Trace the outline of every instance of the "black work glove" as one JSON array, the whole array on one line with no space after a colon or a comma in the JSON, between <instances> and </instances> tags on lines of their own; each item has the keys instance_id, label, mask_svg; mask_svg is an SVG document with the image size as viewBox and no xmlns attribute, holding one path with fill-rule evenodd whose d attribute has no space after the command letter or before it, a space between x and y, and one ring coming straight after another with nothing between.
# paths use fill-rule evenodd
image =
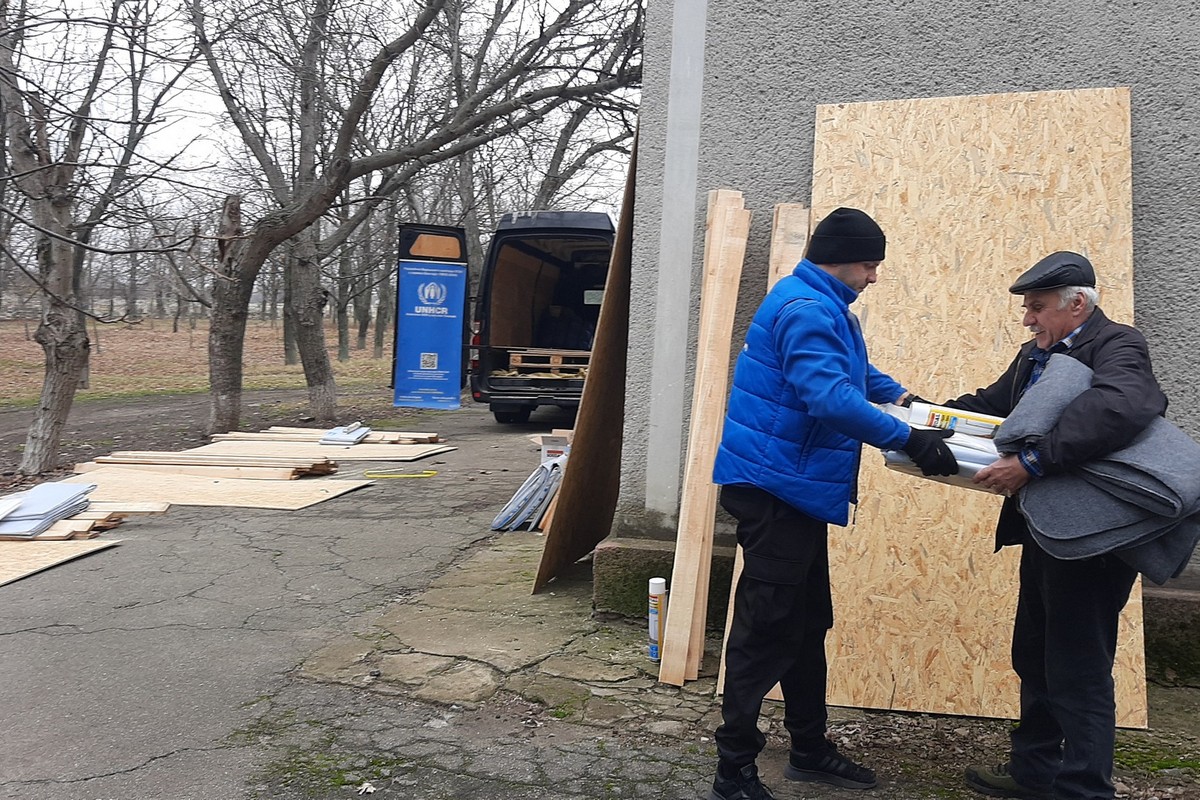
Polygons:
<instances>
[{"instance_id":1,"label":"black work glove","mask_svg":"<svg viewBox=\"0 0 1200 800\"><path fill-rule=\"evenodd\" d=\"M908 393L900 405L906 408L911 406L913 402L930 403L919 396L912 393Z\"/></svg>"},{"instance_id":2,"label":"black work glove","mask_svg":"<svg viewBox=\"0 0 1200 800\"><path fill-rule=\"evenodd\" d=\"M901 448L921 470L925 476L945 476L958 474L959 467L956 459L944 440L954 434L952 430L937 429L929 430L910 428L910 435L906 444Z\"/></svg>"}]
</instances>

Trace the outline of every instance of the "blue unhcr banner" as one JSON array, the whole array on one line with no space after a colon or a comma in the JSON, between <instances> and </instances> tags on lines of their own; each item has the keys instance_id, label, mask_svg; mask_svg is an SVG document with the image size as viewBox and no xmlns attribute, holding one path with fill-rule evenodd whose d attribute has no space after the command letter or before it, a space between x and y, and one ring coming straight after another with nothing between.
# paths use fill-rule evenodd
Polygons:
<instances>
[{"instance_id":1,"label":"blue unhcr banner","mask_svg":"<svg viewBox=\"0 0 1200 800\"><path fill-rule=\"evenodd\" d=\"M451 409L460 407L465 298L467 273L466 264L401 260L399 264L397 290L397 327L395 349L394 406Z\"/></svg>"}]
</instances>

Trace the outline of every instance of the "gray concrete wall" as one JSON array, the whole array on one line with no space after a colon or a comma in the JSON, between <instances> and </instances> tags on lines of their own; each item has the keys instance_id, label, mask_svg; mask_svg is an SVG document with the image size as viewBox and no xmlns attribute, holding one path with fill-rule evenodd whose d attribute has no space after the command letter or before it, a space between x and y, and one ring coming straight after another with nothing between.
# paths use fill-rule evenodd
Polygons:
<instances>
[{"instance_id":1,"label":"gray concrete wall","mask_svg":"<svg viewBox=\"0 0 1200 800\"><path fill-rule=\"evenodd\" d=\"M1200 328L1200 289L1194 264L1200 237L1200 25L1196 5L1162 2L1115 3L1086 0L1008 4L954 0L895 0L890 7L863 1L766 3L743 0L658 0L650 4L634 248L634 297L623 474L617 531L673 535L691 389L690 349L694 347L705 191L719 187L740 188L755 216L735 341L739 341L763 286L771 209L776 202L809 202L814 114L816 104L1018 91L1128 86L1132 93L1134 204L1135 322L1148 336L1159 379L1172 400L1171 419L1200 438L1200 411L1192 402L1200 361L1190 354ZM677 82L702 81L697 128L694 105ZM689 135L696 143L693 183L678 179L680 164L689 162ZM682 370L685 386L676 386L671 375L657 380L651 368ZM663 250L690 227L691 239L684 252ZM704 41L674 23L704 24ZM674 335L686 318L686 346ZM692 266L688 276L679 272L681 258Z\"/></svg>"}]
</instances>

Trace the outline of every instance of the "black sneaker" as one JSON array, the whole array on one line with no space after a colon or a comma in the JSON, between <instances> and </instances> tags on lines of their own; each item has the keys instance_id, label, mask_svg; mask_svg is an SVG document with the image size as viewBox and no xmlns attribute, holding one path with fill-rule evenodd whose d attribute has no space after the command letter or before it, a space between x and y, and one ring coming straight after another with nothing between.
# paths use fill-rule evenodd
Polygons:
<instances>
[{"instance_id":1,"label":"black sneaker","mask_svg":"<svg viewBox=\"0 0 1200 800\"><path fill-rule=\"evenodd\" d=\"M723 778L719 772L714 780L713 787L708 796L708 800L776 800L774 796L760 781L756 765L752 763L741 768L733 778Z\"/></svg>"},{"instance_id":2,"label":"black sneaker","mask_svg":"<svg viewBox=\"0 0 1200 800\"><path fill-rule=\"evenodd\" d=\"M784 772L785 778L795 781L819 782L852 789L869 789L877 785L876 777L873 771L857 764L839 753L832 742L828 742L825 748L807 753L792 749L789 755L789 761Z\"/></svg>"},{"instance_id":3,"label":"black sneaker","mask_svg":"<svg viewBox=\"0 0 1200 800\"><path fill-rule=\"evenodd\" d=\"M1022 800L1052 800L1053 794L1049 787L1039 788L1026 786L1016 781L1010 773L1010 765L1006 763L993 768L974 766L967 768L965 772L965 782L975 791L992 797L1015 798Z\"/></svg>"}]
</instances>

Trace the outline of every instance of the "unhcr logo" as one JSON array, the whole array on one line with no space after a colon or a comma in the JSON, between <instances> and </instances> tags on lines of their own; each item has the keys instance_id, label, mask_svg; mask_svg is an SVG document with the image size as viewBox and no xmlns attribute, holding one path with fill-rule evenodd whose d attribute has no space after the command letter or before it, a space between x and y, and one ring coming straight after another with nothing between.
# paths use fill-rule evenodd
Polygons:
<instances>
[{"instance_id":1,"label":"unhcr logo","mask_svg":"<svg viewBox=\"0 0 1200 800\"><path fill-rule=\"evenodd\" d=\"M447 287L443 284L435 282L429 282L418 285L418 296L422 303L429 305L444 305L448 295Z\"/></svg>"},{"instance_id":2,"label":"unhcr logo","mask_svg":"<svg viewBox=\"0 0 1200 800\"><path fill-rule=\"evenodd\" d=\"M419 285L416 291L421 304L414 308L414 313L424 315L448 315L449 311L444 305L448 296L448 290L444 283L428 282Z\"/></svg>"}]
</instances>

